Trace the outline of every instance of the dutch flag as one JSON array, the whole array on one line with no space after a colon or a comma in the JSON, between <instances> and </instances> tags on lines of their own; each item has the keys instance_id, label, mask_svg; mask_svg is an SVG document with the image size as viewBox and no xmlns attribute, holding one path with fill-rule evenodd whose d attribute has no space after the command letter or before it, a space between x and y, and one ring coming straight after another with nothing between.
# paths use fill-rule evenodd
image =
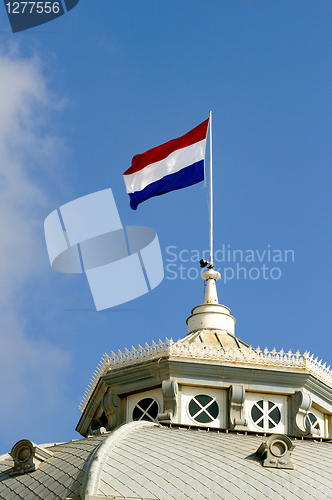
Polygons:
<instances>
[{"instance_id":1,"label":"dutch flag","mask_svg":"<svg viewBox=\"0 0 332 500\"><path fill-rule=\"evenodd\" d=\"M209 122L209 118L202 123L181 137L170 141L133 157L131 167L123 174L127 192L130 198L130 205L132 209L136 210L138 205L142 202L152 197L160 195L175 190L190 186L204 180L204 166L206 139Z\"/></svg>"}]
</instances>

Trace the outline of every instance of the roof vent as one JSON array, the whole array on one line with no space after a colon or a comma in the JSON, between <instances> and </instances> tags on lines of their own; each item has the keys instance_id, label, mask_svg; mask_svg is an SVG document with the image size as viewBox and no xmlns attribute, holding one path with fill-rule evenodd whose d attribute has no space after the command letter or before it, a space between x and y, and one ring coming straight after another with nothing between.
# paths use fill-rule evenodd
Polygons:
<instances>
[{"instance_id":1,"label":"roof vent","mask_svg":"<svg viewBox=\"0 0 332 500\"><path fill-rule=\"evenodd\" d=\"M265 459L263 465L264 467L268 467L288 469L294 469L294 466L292 462L290 457L292 452L295 447L289 437L284 435L278 434L274 434L265 442L261 444L256 453L257 453Z\"/></svg>"},{"instance_id":2,"label":"roof vent","mask_svg":"<svg viewBox=\"0 0 332 500\"><path fill-rule=\"evenodd\" d=\"M12 476L23 474L37 470L40 464L52 456L54 454L40 447L28 440L19 440L13 447L10 454L14 460L14 465L13 469L11 473Z\"/></svg>"}]
</instances>

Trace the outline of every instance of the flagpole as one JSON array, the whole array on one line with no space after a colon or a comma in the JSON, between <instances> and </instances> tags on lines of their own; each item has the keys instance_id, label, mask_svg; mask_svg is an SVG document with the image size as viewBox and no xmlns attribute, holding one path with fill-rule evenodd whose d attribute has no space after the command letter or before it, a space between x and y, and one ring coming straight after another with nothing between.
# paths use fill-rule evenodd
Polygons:
<instances>
[{"instance_id":1,"label":"flagpole","mask_svg":"<svg viewBox=\"0 0 332 500\"><path fill-rule=\"evenodd\" d=\"M204 304L219 304L218 299L216 285L216 281L222 277L218 271L213 270L214 266L213 261L213 190L212 167L212 110L209 113L210 137L210 174L209 178L210 190L210 202L209 206L210 224L210 261L203 259L200 262L201 267L205 268L207 266L208 269L204 272L203 271L202 277L206 284L204 300Z\"/></svg>"},{"instance_id":2,"label":"flagpole","mask_svg":"<svg viewBox=\"0 0 332 500\"><path fill-rule=\"evenodd\" d=\"M213 214L213 191L212 186L213 188L212 181L212 111L209 112L210 136L210 189L210 241L210 265L212 269L213 267Z\"/></svg>"}]
</instances>

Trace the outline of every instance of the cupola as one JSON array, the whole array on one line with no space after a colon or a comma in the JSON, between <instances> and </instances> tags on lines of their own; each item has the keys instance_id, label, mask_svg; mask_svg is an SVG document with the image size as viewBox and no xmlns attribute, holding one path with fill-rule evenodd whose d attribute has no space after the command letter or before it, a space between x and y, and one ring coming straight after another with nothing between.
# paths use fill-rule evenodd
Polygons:
<instances>
[{"instance_id":1,"label":"cupola","mask_svg":"<svg viewBox=\"0 0 332 500\"><path fill-rule=\"evenodd\" d=\"M332 438L332 372L307 353L291 352L254 348L238 338L235 333L235 320L227 306L218 303L216 284L221 275L210 267L201 275L206 284L204 303L195 307L187 320L188 331L186 336L175 342L171 338L120 352L104 355L86 392L81 405L82 416L76 429L84 436L110 431L127 422L142 420L170 425L240 431L306 437Z\"/></svg>"}]
</instances>

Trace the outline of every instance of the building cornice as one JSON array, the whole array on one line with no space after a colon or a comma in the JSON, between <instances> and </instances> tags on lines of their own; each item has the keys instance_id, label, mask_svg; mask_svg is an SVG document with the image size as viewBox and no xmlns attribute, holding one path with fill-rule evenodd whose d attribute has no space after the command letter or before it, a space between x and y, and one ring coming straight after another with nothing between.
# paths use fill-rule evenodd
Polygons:
<instances>
[{"instance_id":1,"label":"building cornice","mask_svg":"<svg viewBox=\"0 0 332 500\"><path fill-rule=\"evenodd\" d=\"M80 405L80 410L84 412L99 381L103 376L107 382L107 376L120 372L127 372L128 368L132 367L136 370L140 370L140 367L150 363L155 360L166 359L174 359L186 361L185 366L188 366L187 361L199 363L202 370L205 365L216 365L224 367L229 366L241 368L247 367L256 368L260 372L273 371L277 372L282 371L287 378L290 373L303 373L311 374L325 386L328 393L332 393L332 374L331 369L307 352L300 354L298 350L295 354L291 351L285 352L282 348L279 352L274 349L270 352L266 347L263 352L258 346L255 350L251 347L238 349L229 349L213 346L189 344L188 337L175 343L167 337L165 342L159 341L158 344L153 341L150 347L147 343L144 347L140 346L136 350L133 346L130 352L127 348L124 352L113 353L109 356L105 354L96 370Z\"/></svg>"}]
</instances>

